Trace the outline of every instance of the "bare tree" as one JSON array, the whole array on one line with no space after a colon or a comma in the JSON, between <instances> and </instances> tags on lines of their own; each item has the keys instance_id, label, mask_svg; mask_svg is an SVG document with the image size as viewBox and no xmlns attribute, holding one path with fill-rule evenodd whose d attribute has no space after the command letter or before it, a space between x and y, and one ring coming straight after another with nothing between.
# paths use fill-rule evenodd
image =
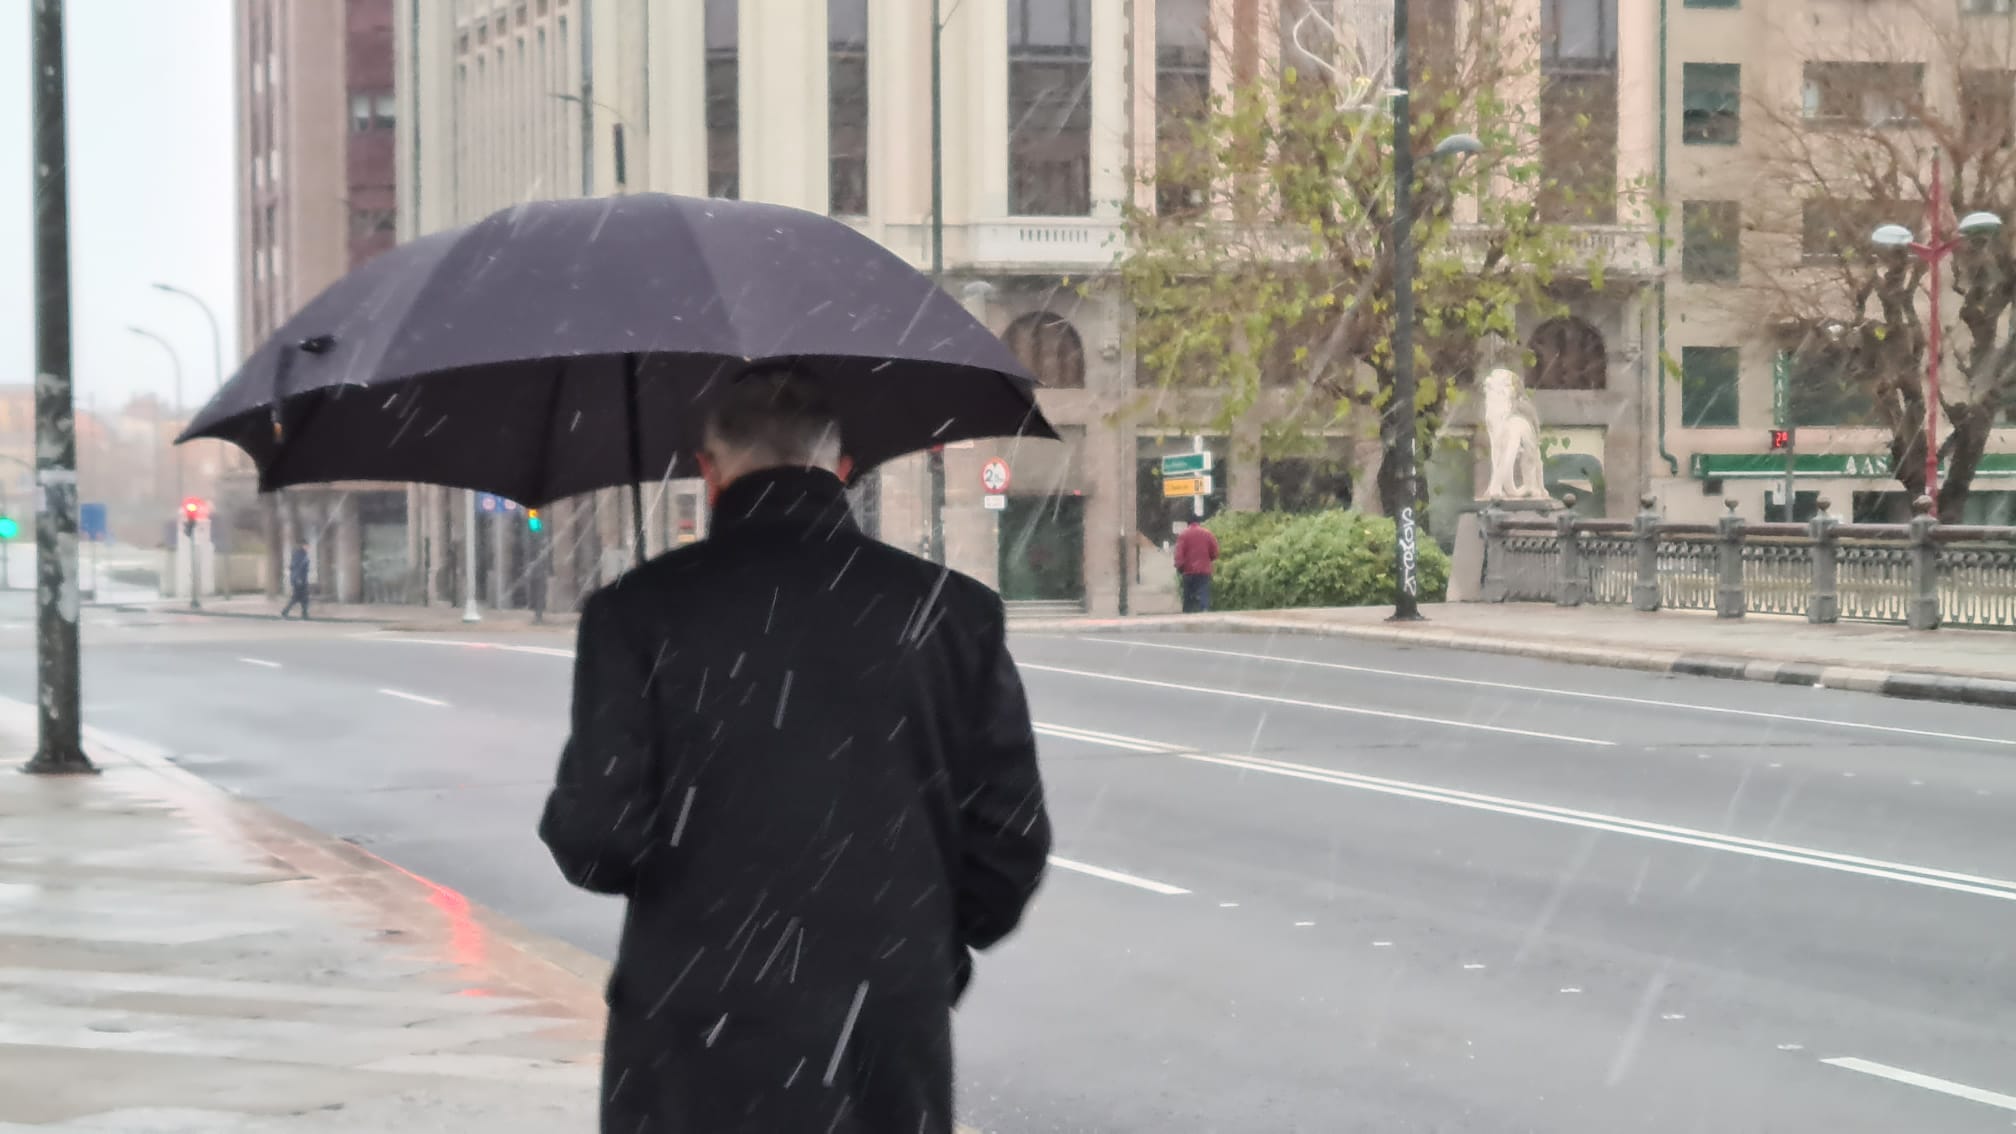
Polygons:
<instances>
[{"instance_id":1,"label":"bare tree","mask_svg":"<svg viewBox=\"0 0 2016 1134\"><path fill-rule=\"evenodd\" d=\"M1953 239L1957 217L1984 210L2016 222L2016 31L2007 17L1971 17L1948 0L1899 0L1884 7L1888 19L1860 21L1824 49L1839 57L1804 60L1798 102L1752 101L1764 129L1763 190L1752 196L1748 237L1759 242L1730 298L1788 342L1801 342L1793 408L1818 407L1819 424L1879 426L1887 432L1892 475L1913 496L1926 492L1928 307L1926 262L1905 250L1883 250L1871 238L1879 225L1902 224L1920 241L1935 239L1927 212L1936 161L1944 172L1937 227ZM1938 450L1945 467L1938 489L1937 512L1945 522L1958 522L1991 433L2016 391L2016 346L2010 314L2016 299L2016 244L2000 233L1958 240L1940 280L1946 319L1938 409L1950 428Z\"/></svg>"}]
</instances>

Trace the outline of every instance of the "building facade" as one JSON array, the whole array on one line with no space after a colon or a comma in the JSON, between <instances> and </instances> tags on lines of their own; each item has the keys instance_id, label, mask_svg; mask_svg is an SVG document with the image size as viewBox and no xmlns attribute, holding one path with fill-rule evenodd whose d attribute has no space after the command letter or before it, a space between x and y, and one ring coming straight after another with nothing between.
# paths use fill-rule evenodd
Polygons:
<instances>
[{"instance_id":1,"label":"building facade","mask_svg":"<svg viewBox=\"0 0 2016 1134\"><path fill-rule=\"evenodd\" d=\"M1295 473L1260 450L1258 421L1247 436L1202 436L1146 402L1130 350L1130 310L1107 281L1118 250L1123 202L1155 203L1154 145L1171 92L1228 91L1238 50L1275 62L1309 3L1335 19L1363 18L1361 0L961 0L941 6L944 286L1006 340L1043 381L1040 401L1064 442L981 442L945 453L947 559L1018 600L1062 602L1100 613L1174 606L1167 546L1189 501L1163 502L1153 473L1161 455L1202 445L1220 457L1210 509L1281 503L1273 486ZM399 1L397 133L403 235L456 226L523 199L646 190L764 200L837 215L922 268L931 265L932 6L915 0L462 0L440 4ZM1580 218L1583 239L1615 253L1609 286L1563 280L1564 317L1521 328L1540 358L1527 377L1557 446L1584 454L1601 503L1620 515L1643 487L1653 383L1650 210ZM1609 185L1646 182L1654 172L1659 28L1646 5L1605 0L1513 0L1544 53L1544 98L1560 119L1595 122L1592 131L1558 131L1558 156L1601 166ZM883 539L922 551L929 533L927 459L917 456L884 467L872 511ZM1451 516L1470 502L1478 473L1461 444L1431 474ZM621 544L620 512L606 505L563 542ZM979 469L994 456L1011 464L1005 509L986 509ZM454 544L459 505L437 492L427 514L428 537ZM1346 463L1367 458L1364 426L1332 446ZM1426 19L1449 5L1417 0ZM588 583L591 553L574 580Z\"/></svg>"},{"instance_id":2,"label":"building facade","mask_svg":"<svg viewBox=\"0 0 2016 1134\"><path fill-rule=\"evenodd\" d=\"M241 357L274 333L292 314L336 279L397 240L393 0L236 0ZM376 484L297 488L261 498L249 472L220 485L213 513L213 537L222 547L264 547L268 590L278 592L286 550L299 539L311 545L318 584L328 596L343 601L401 601L415 588L407 538L405 486Z\"/></svg>"},{"instance_id":3,"label":"building facade","mask_svg":"<svg viewBox=\"0 0 2016 1134\"><path fill-rule=\"evenodd\" d=\"M1658 399L1652 484L1670 516L1711 520L1730 498L1747 518L1784 518L1786 453L1772 450L1776 428L1793 429L1793 518L1804 519L1826 498L1834 514L1874 522L1907 519L1909 500L1890 468L1890 429L1870 380L1853 375L1852 359L1880 308L1878 291L1854 295L1887 266L1870 236L1881 223L1901 223L1922 240L1935 151L1970 208L2012 209L2007 164L2016 147L2016 18L2004 0L1660 0L1671 29L1664 106L1670 257L1663 350L1670 363ZM2016 432L2005 412L1989 437L1964 514L1970 522L2016 523ZM1960 296L1945 292L1947 396L1966 386ZM1913 285L1901 302L1929 320L1925 287ZM1949 264L1949 274L1969 267L1965 248ZM1951 421L1942 413L1940 441L1951 439ZM1923 433L1906 413L1903 430Z\"/></svg>"}]
</instances>

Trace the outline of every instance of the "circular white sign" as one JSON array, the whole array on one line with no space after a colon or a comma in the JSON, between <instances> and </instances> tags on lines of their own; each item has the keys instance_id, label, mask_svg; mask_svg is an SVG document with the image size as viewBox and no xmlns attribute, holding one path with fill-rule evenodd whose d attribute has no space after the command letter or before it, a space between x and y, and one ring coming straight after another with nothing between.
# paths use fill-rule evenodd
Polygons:
<instances>
[{"instance_id":1,"label":"circular white sign","mask_svg":"<svg viewBox=\"0 0 2016 1134\"><path fill-rule=\"evenodd\" d=\"M984 488L991 493L1004 493L1007 489L1011 479L1009 466L1005 460L997 457L986 461L981 471L981 480Z\"/></svg>"}]
</instances>

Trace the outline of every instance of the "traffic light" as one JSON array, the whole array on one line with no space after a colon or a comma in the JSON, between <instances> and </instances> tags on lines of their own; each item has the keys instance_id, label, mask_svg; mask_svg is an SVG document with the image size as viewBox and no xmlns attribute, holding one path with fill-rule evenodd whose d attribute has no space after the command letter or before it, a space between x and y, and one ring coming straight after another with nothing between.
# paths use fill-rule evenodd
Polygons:
<instances>
[{"instance_id":1,"label":"traffic light","mask_svg":"<svg viewBox=\"0 0 2016 1134\"><path fill-rule=\"evenodd\" d=\"M1793 448L1793 430L1782 428L1770 430L1770 449L1775 452L1782 452Z\"/></svg>"},{"instance_id":2,"label":"traffic light","mask_svg":"<svg viewBox=\"0 0 2016 1134\"><path fill-rule=\"evenodd\" d=\"M544 526L540 509L527 509L526 517L527 530L535 534L540 532Z\"/></svg>"},{"instance_id":3,"label":"traffic light","mask_svg":"<svg viewBox=\"0 0 2016 1134\"><path fill-rule=\"evenodd\" d=\"M16 539L19 533L19 527L16 521L10 516L0 514L0 541L10 541Z\"/></svg>"}]
</instances>

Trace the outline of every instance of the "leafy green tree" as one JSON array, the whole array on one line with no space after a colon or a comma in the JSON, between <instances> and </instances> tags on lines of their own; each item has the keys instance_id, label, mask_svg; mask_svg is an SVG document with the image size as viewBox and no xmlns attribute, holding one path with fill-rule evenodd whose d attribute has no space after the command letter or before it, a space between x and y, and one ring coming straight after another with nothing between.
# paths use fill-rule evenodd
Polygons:
<instances>
[{"instance_id":1,"label":"leafy green tree","mask_svg":"<svg viewBox=\"0 0 2016 1134\"><path fill-rule=\"evenodd\" d=\"M1360 413L1376 417L1385 455L1375 479L1385 512L1399 510L1392 408L1394 361L1394 120L1384 89L1385 65L1320 18L1314 47L1299 24L1282 66L1255 74L1162 133L1156 168L1139 174L1160 192L1141 192L1124 217L1126 245L1117 276L1135 311L1133 335L1144 382L1172 391L1212 391L1213 428L1258 420L1264 444L1293 447L1321 430L1363 426ZM1554 286L1569 275L1603 286L1603 265L1571 225L1614 218L1618 198L1614 148L1596 147L1605 168L1574 168L1575 146L1544 146L1537 46L1517 18L1528 7L1503 0L1465 2L1463 19L1428 22L1412 48L1415 190L1417 419L1424 462L1461 390L1481 365L1519 365L1517 360L1480 357L1493 337L1514 339L1521 310L1545 316L1562 307ZM1439 140L1459 132L1476 137L1482 154L1455 161L1433 157ZM1570 135L1590 117L1572 113L1549 128Z\"/></svg>"}]
</instances>

